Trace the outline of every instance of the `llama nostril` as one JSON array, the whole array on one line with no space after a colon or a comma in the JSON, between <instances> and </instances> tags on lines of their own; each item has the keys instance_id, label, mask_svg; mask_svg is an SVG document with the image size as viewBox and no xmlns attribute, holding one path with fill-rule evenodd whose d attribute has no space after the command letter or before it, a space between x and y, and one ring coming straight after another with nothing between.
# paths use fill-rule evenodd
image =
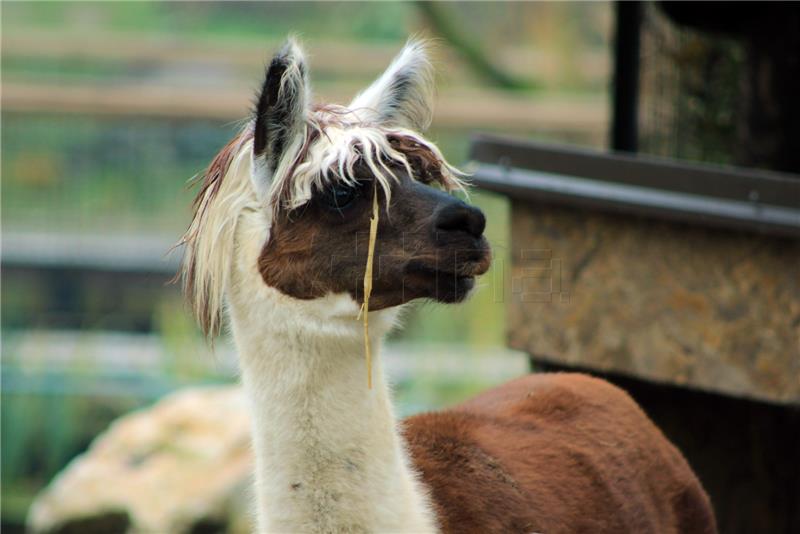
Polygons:
<instances>
[{"instance_id":1,"label":"llama nostril","mask_svg":"<svg viewBox=\"0 0 800 534\"><path fill-rule=\"evenodd\" d=\"M486 224L485 217L481 210L461 202L449 205L439 210L436 216L436 230L442 232L448 232L461 231L466 232L477 238L482 235Z\"/></svg>"}]
</instances>

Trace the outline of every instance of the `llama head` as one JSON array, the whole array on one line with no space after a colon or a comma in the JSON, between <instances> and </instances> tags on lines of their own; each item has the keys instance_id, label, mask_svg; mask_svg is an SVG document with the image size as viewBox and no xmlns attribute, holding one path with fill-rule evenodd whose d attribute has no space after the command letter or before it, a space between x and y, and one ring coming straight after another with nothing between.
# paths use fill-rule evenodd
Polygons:
<instances>
[{"instance_id":1,"label":"llama head","mask_svg":"<svg viewBox=\"0 0 800 534\"><path fill-rule=\"evenodd\" d=\"M371 311L391 308L421 297L450 303L463 300L474 285L474 278L489 269L490 249L483 234L485 219L481 212L448 193L464 187L456 171L421 133L431 124L432 70L423 43L409 42L380 78L353 100L349 106L311 105L307 69L301 49L291 39L269 63L251 123L212 161L195 204L195 217L184 239L187 249L184 270L185 284L206 333L217 331L223 295L246 285L248 298L278 298L285 304L311 310L315 304L330 306L330 295L344 296L357 307L363 299L363 282L369 247L369 223L375 196L380 212L374 259Z\"/></svg>"}]
</instances>

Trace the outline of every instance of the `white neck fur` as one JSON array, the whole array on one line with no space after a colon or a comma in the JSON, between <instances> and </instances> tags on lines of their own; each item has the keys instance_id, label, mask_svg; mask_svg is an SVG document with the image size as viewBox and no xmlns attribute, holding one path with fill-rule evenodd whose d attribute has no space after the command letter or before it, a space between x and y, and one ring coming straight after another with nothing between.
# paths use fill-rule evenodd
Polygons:
<instances>
[{"instance_id":1,"label":"white neck fur","mask_svg":"<svg viewBox=\"0 0 800 534\"><path fill-rule=\"evenodd\" d=\"M380 360L381 339L391 326L397 313L391 310L370 313L373 354L373 389L367 388L362 325L355 319L359 307L348 295L334 295L311 301L298 301L264 285L256 268L260 246L266 241L264 214L249 210L241 215L236 230L236 254L227 292L232 329L239 351L243 382L251 405L256 462L257 501L259 532L436 532L435 519L425 490L413 472L399 432Z\"/></svg>"}]
</instances>

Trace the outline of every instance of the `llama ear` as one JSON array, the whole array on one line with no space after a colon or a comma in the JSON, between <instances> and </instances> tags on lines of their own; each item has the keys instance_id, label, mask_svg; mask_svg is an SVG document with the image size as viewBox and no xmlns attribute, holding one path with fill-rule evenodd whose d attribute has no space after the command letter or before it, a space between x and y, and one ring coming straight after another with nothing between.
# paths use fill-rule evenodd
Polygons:
<instances>
[{"instance_id":1,"label":"llama ear","mask_svg":"<svg viewBox=\"0 0 800 534\"><path fill-rule=\"evenodd\" d=\"M433 84L433 69L428 57L425 43L421 41L409 41L404 48L395 58L387 70L369 87L358 95L350 104L350 108L365 119L387 124L409 128L421 132L427 129L432 120Z\"/></svg>"},{"instance_id":2,"label":"llama ear","mask_svg":"<svg viewBox=\"0 0 800 534\"><path fill-rule=\"evenodd\" d=\"M267 68L265 78L256 105L253 145L254 173L257 189L264 190L287 150L304 135L310 90L306 75L307 70L303 52L294 39L290 38L274 57Z\"/></svg>"}]
</instances>

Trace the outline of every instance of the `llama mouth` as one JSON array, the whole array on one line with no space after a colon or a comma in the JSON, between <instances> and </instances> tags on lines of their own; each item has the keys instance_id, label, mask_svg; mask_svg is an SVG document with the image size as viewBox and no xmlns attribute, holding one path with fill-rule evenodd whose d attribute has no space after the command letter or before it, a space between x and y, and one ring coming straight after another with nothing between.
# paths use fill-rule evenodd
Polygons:
<instances>
[{"instance_id":1,"label":"llama mouth","mask_svg":"<svg viewBox=\"0 0 800 534\"><path fill-rule=\"evenodd\" d=\"M491 254L486 251L474 251L469 258L460 258L455 261L436 261L432 262L424 260L413 260L404 267L407 274L418 274L427 276L446 277L457 279L475 278L486 273L491 265Z\"/></svg>"},{"instance_id":2,"label":"llama mouth","mask_svg":"<svg viewBox=\"0 0 800 534\"><path fill-rule=\"evenodd\" d=\"M463 301L474 287L476 275L484 271L479 264L465 264L455 271L440 269L419 263L409 264L406 270L407 274L423 280L430 289L429 297L443 303L453 303Z\"/></svg>"},{"instance_id":3,"label":"llama mouth","mask_svg":"<svg viewBox=\"0 0 800 534\"><path fill-rule=\"evenodd\" d=\"M462 280L473 279L478 275L482 274L479 264L465 264L459 268L454 270L450 270L438 268L419 263L412 263L407 266L406 271L407 274L420 275L427 277L444 278L449 278L457 280Z\"/></svg>"}]
</instances>

